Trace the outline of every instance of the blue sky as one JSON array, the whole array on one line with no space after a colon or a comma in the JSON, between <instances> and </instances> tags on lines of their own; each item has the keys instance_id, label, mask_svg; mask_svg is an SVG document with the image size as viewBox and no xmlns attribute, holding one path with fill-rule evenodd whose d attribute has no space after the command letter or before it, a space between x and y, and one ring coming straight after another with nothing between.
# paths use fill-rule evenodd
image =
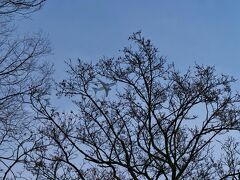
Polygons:
<instances>
[{"instance_id":1,"label":"blue sky","mask_svg":"<svg viewBox=\"0 0 240 180\"><path fill-rule=\"evenodd\" d=\"M43 9L36 13L30 19L22 20L18 25L22 33L35 32L41 30L48 35L50 41L53 49L53 55L49 56L48 60L54 62L57 76L61 74L65 69L64 61L70 59L75 59L80 58L86 61L95 61L104 56L110 57L119 55L119 50L128 44L127 38L134 31L142 30L144 36L150 38L159 50L161 55L166 56L169 62L175 62L177 68L184 69L192 65L196 62L200 64L211 65L215 65L219 73L223 73L233 75L240 80L240 73L239 69L240 65L240 0L234 0L229 1L225 0L153 0L149 1L143 0L66 0L48 0Z\"/></svg>"}]
</instances>

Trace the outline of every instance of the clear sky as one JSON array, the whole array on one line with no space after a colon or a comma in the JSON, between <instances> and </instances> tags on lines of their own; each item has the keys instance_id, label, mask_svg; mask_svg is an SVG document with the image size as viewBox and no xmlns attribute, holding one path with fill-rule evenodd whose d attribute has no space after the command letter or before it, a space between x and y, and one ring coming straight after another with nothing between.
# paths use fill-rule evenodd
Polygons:
<instances>
[{"instance_id":1,"label":"clear sky","mask_svg":"<svg viewBox=\"0 0 240 180\"><path fill-rule=\"evenodd\" d=\"M104 56L110 57L119 55L119 50L128 44L127 39L130 34L135 31L142 30L144 36L150 38L159 49L161 55L166 56L169 62L175 62L176 66L181 69L193 65L195 61L200 64L215 65L219 73L224 73L233 75L240 80L240 0L148 0L63 0L48 0L44 8L32 16L31 20L28 19L20 22L18 27L25 32L32 32L42 30L49 38L51 42L54 54L48 58L55 63L56 74L61 74L65 68L63 64L64 60L80 58L87 61L95 61Z\"/></svg>"}]
</instances>

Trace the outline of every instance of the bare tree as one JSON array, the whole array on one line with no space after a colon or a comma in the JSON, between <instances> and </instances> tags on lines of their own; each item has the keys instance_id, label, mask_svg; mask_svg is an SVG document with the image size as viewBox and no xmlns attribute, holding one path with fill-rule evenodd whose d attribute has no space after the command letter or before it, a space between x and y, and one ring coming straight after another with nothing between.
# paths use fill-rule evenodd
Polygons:
<instances>
[{"instance_id":1,"label":"bare tree","mask_svg":"<svg viewBox=\"0 0 240 180\"><path fill-rule=\"evenodd\" d=\"M43 5L46 0L1 0L0 5L0 15L9 15L18 14L25 15L33 12L40 9Z\"/></svg>"},{"instance_id":2,"label":"bare tree","mask_svg":"<svg viewBox=\"0 0 240 180\"><path fill-rule=\"evenodd\" d=\"M224 75L216 75L214 67L197 65L183 74L176 70L173 64L167 64L165 58L158 55L158 51L152 44L150 40L144 39L138 31L129 38L133 43L131 47L124 48L123 55L117 58L107 58L100 60L98 64L84 63L80 59L76 65L69 61L68 77L58 84L58 96L64 95L72 99L74 111L61 113L42 100L32 96L33 107L38 114L37 119L43 124L39 131L44 145L49 147L32 153L26 158L26 166L31 172L36 174L43 179L150 179L223 179L239 177L239 143L231 138L224 143L223 139L239 133L240 123L239 94L231 89L231 84L235 82L234 78ZM106 97L106 87L102 86L107 86L109 93Z\"/></svg>"},{"instance_id":3,"label":"bare tree","mask_svg":"<svg viewBox=\"0 0 240 180\"><path fill-rule=\"evenodd\" d=\"M43 96L47 91L49 84L51 69L49 65L38 62L41 58L50 53L49 42L42 35L38 33L31 36L26 36L19 38L15 38L15 30L13 22L14 18L31 13L41 8L45 0L2 0L0 3L0 24L1 28L0 33L0 179L16 179L22 176L20 173L23 168L18 163L22 163L27 153L37 147L37 141L34 136L35 132L33 130L36 128L34 122L31 120L33 115L29 112L31 111L29 104L31 94L38 92Z\"/></svg>"}]
</instances>

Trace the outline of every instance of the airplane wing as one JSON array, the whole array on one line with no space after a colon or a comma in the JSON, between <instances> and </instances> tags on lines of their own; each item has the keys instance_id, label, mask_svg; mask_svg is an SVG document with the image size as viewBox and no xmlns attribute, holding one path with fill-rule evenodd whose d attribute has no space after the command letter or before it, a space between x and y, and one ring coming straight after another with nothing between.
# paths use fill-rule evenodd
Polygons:
<instances>
[{"instance_id":1,"label":"airplane wing","mask_svg":"<svg viewBox=\"0 0 240 180\"><path fill-rule=\"evenodd\" d=\"M99 79L98 80L101 84L103 87L107 86L107 84Z\"/></svg>"},{"instance_id":2,"label":"airplane wing","mask_svg":"<svg viewBox=\"0 0 240 180\"><path fill-rule=\"evenodd\" d=\"M99 79L98 80L102 85L104 87L108 87L112 86L116 84L116 82L108 83L106 83L102 81Z\"/></svg>"},{"instance_id":3,"label":"airplane wing","mask_svg":"<svg viewBox=\"0 0 240 180\"><path fill-rule=\"evenodd\" d=\"M103 87L97 88L93 87L92 89L93 89L95 94L99 91L105 90L105 88Z\"/></svg>"},{"instance_id":4,"label":"airplane wing","mask_svg":"<svg viewBox=\"0 0 240 180\"><path fill-rule=\"evenodd\" d=\"M116 83L117 82L113 82L108 84L110 86L114 86Z\"/></svg>"}]
</instances>

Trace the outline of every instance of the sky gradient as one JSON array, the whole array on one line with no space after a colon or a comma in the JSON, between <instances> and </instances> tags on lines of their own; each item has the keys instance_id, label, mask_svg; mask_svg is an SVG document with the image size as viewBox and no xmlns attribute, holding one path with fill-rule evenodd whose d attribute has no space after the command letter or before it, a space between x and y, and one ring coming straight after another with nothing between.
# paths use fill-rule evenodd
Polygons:
<instances>
[{"instance_id":1,"label":"sky gradient","mask_svg":"<svg viewBox=\"0 0 240 180\"><path fill-rule=\"evenodd\" d=\"M198 1L186 0L182 1L176 0L154 0L150 1L142 0L123 0L119 1L107 0L48 0L43 9L34 14L30 19L19 21L18 25L21 32L27 33L32 32L36 32L40 30L47 34L53 49L53 55L49 56L48 60L55 63L56 74L58 78L66 68L63 62L70 58L74 60L78 58L88 61L95 61L104 56L110 57L119 55L119 50L128 45L128 36L132 33L141 30L144 36L151 39L160 52L160 55L166 56L169 62L174 62L179 69L184 69L197 63L207 65L215 65L218 72L232 75L240 80L240 73L239 69L240 61L240 0L204 0Z\"/></svg>"}]
</instances>

